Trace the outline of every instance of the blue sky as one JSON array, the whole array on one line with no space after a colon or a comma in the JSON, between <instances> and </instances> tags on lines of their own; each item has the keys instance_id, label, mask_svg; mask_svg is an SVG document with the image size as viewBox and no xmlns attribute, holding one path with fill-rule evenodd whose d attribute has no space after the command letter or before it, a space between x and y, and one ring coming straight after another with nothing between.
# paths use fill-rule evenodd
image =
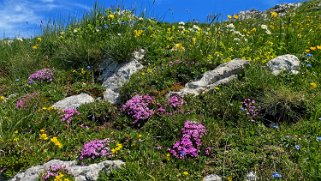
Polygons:
<instances>
[{"instance_id":1,"label":"blue sky","mask_svg":"<svg viewBox=\"0 0 321 181\"><path fill-rule=\"evenodd\" d=\"M171 22L190 21L194 19L202 22L206 21L206 17L211 14L220 14L221 18L225 18L229 14L234 14L240 11L252 9L264 10L280 3L301 2L304 0L98 0L99 5L105 7L115 7L119 6L123 8L135 9L137 13L144 12L147 16L155 18L159 20ZM39 34L40 30L40 26L42 22L47 22L50 20L60 21L64 19L68 19L77 17L81 17L84 13L88 13L95 4L95 0L0 0L0 38L7 37L30 37Z\"/></svg>"}]
</instances>

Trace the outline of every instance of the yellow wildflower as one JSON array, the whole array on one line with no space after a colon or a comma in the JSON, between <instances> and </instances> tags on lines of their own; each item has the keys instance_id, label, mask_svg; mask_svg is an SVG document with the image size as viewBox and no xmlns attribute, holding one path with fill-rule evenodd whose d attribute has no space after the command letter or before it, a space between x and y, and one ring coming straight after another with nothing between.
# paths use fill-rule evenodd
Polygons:
<instances>
[{"instance_id":1,"label":"yellow wildflower","mask_svg":"<svg viewBox=\"0 0 321 181\"><path fill-rule=\"evenodd\" d=\"M48 140L48 137L46 133L42 133L40 136L40 139L43 140Z\"/></svg>"},{"instance_id":2,"label":"yellow wildflower","mask_svg":"<svg viewBox=\"0 0 321 181\"><path fill-rule=\"evenodd\" d=\"M62 179L64 176L64 174L60 172L59 175L54 178L54 181L62 181Z\"/></svg>"},{"instance_id":3,"label":"yellow wildflower","mask_svg":"<svg viewBox=\"0 0 321 181\"><path fill-rule=\"evenodd\" d=\"M17 138L16 136L13 140L13 141L18 142L19 140L18 136Z\"/></svg>"},{"instance_id":4,"label":"yellow wildflower","mask_svg":"<svg viewBox=\"0 0 321 181\"><path fill-rule=\"evenodd\" d=\"M141 30L134 30L134 34L135 38L136 38L140 37L143 33L145 31Z\"/></svg>"},{"instance_id":5,"label":"yellow wildflower","mask_svg":"<svg viewBox=\"0 0 321 181\"><path fill-rule=\"evenodd\" d=\"M305 52L308 53L310 52L310 49L306 49Z\"/></svg>"},{"instance_id":6,"label":"yellow wildflower","mask_svg":"<svg viewBox=\"0 0 321 181\"><path fill-rule=\"evenodd\" d=\"M66 178L62 181L70 181L70 179L68 178Z\"/></svg>"},{"instance_id":7,"label":"yellow wildflower","mask_svg":"<svg viewBox=\"0 0 321 181\"><path fill-rule=\"evenodd\" d=\"M119 143L117 144L116 145L115 151L119 151L123 146L123 145Z\"/></svg>"},{"instance_id":8,"label":"yellow wildflower","mask_svg":"<svg viewBox=\"0 0 321 181\"><path fill-rule=\"evenodd\" d=\"M176 43L172 49L172 51L185 51L185 49L182 44L183 43L177 43L177 45Z\"/></svg>"},{"instance_id":9,"label":"yellow wildflower","mask_svg":"<svg viewBox=\"0 0 321 181\"><path fill-rule=\"evenodd\" d=\"M240 17L238 15L234 15L233 17L234 19L238 19Z\"/></svg>"},{"instance_id":10,"label":"yellow wildflower","mask_svg":"<svg viewBox=\"0 0 321 181\"><path fill-rule=\"evenodd\" d=\"M276 12L271 12L271 16L272 18L276 18L278 15L278 13Z\"/></svg>"},{"instance_id":11,"label":"yellow wildflower","mask_svg":"<svg viewBox=\"0 0 321 181\"><path fill-rule=\"evenodd\" d=\"M113 19L115 18L115 15L113 14L109 14L108 18Z\"/></svg>"},{"instance_id":12,"label":"yellow wildflower","mask_svg":"<svg viewBox=\"0 0 321 181\"><path fill-rule=\"evenodd\" d=\"M310 88L315 89L317 86L318 85L314 82L313 82L311 83L310 84Z\"/></svg>"},{"instance_id":13,"label":"yellow wildflower","mask_svg":"<svg viewBox=\"0 0 321 181\"><path fill-rule=\"evenodd\" d=\"M42 110L47 110L48 108L44 106L43 108L42 106Z\"/></svg>"},{"instance_id":14,"label":"yellow wildflower","mask_svg":"<svg viewBox=\"0 0 321 181\"><path fill-rule=\"evenodd\" d=\"M43 133L46 131L43 129L41 129L40 132Z\"/></svg>"},{"instance_id":15,"label":"yellow wildflower","mask_svg":"<svg viewBox=\"0 0 321 181\"><path fill-rule=\"evenodd\" d=\"M230 176L226 179L228 179L228 181L232 181L232 179L233 181L232 176Z\"/></svg>"},{"instance_id":16,"label":"yellow wildflower","mask_svg":"<svg viewBox=\"0 0 321 181\"><path fill-rule=\"evenodd\" d=\"M39 37L38 36L37 41L41 42L43 40L41 39L43 38Z\"/></svg>"},{"instance_id":17,"label":"yellow wildflower","mask_svg":"<svg viewBox=\"0 0 321 181\"><path fill-rule=\"evenodd\" d=\"M58 137L54 137L49 140L54 143L58 148L62 148L62 144L60 142L57 138Z\"/></svg>"},{"instance_id":18,"label":"yellow wildflower","mask_svg":"<svg viewBox=\"0 0 321 181\"><path fill-rule=\"evenodd\" d=\"M142 134L138 134L138 138L142 138Z\"/></svg>"},{"instance_id":19,"label":"yellow wildflower","mask_svg":"<svg viewBox=\"0 0 321 181\"><path fill-rule=\"evenodd\" d=\"M316 46L317 49L320 50L321 50L321 44L320 46Z\"/></svg>"},{"instance_id":20,"label":"yellow wildflower","mask_svg":"<svg viewBox=\"0 0 321 181\"><path fill-rule=\"evenodd\" d=\"M230 15L226 16L229 18L227 19L232 19L232 16Z\"/></svg>"},{"instance_id":21,"label":"yellow wildflower","mask_svg":"<svg viewBox=\"0 0 321 181\"><path fill-rule=\"evenodd\" d=\"M183 174L184 176L188 176L190 174L186 171L184 171Z\"/></svg>"},{"instance_id":22,"label":"yellow wildflower","mask_svg":"<svg viewBox=\"0 0 321 181\"><path fill-rule=\"evenodd\" d=\"M33 45L32 48L33 49L35 50L38 49L38 45Z\"/></svg>"},{"instance_id":23,"label":"yellow wildflower","mask_svg":"<svg viewBox=\"0 0 321 181\"><path fill-rule=\"evenodd\" d=\"M5 99L5 97L4 96L0 96L0 101L4 101Z\"/></svg>"},{"instance_id":24,"label":"yellow wildflower","mask_svg":"<svg viewBox=\"0 0 321 181\"><path fill-rule=\"evenodd\" d=\"M112 148L114 149L111 149L113 155L114 154L116 153L116 149Z\"/></svg>"},{"instance_id":25,"label":"yellow wildflower","mask_svg":"<svg viewBox=\"0 0 321 181\"><path fill-rule=\"evenodd\" d=\"M310 47L310 50L314 51L315 49L316 51L316 47Z\"/></svg>"},{"instance_id":26,"label":"yellow wildflower","mask_svg":"<svg viewBox=\"0 0 321 181\"><path fill-rule=\"evenodd\" d=\"M17 134L18 134L18 130L15 130L14 133Z\"/></svg>"}]
</instances>

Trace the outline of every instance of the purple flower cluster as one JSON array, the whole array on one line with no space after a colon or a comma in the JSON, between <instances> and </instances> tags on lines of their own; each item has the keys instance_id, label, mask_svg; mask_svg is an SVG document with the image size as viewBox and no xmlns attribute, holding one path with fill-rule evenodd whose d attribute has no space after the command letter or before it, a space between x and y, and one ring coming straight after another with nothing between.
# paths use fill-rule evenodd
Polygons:
<instances>
[{"instance_id":1,"label":"purple flower cluster","mask_svg":"<svg viewBox=\"0 0 321 181\"><path fill-rule=\"evenodd\" d=\"M145 120L146 120L154 114L154 110L151 108L149 107L153 106L154 99L151 96L147 95L136 95L129 100L122 106L121 110L134 118L134 124L135 124L140 121Z\"/></svg>"},{"instance_id":2,"label":"purple flower cluster","mask_svg":"<svg viewBox=\"0 0 321 181\"><path fill-rule=\"evenodd\" d=\"M53 78L54 74L52 70L47 68L45 68L40 70L39 70L31 74L28 79L28 83L31 84L35 82L36 81L44 81L49 82L53 81Z\"/></svg>"},{"instance_id":3,"label":"purple flower cluster","mask_svg":"<svg viewBox=\"0 0 321 181\"><path fill-rule=\"evenodd\" d=\"M81 160L85 158L90 158L94 159L99 157L103 157L108 156L106 157L111 157L112 153L110 148L109 145L110 141L107 137L106 139L100 140L93 140L89 142L86 143L83 148L81 154L79 158Z\"/></svg>"},{"instance_id":4,"label":"purple flower cluster","mask_svg":"<svg viewBox=\"0 0 321 181\"><path fill-rule=\"evenodd\" d=\"M247 115L248 115L252 118L254 118L257 114L257 112L255 104L255 100L250 98L247 98L243 100L242 103L242 107L241 109L245 110Z\"/></svg>"},{"instance_id":5,"label":"purple flower cluster","mask_svg":"<svg viewBox=\"0 0 321 181\"><path fill-rule=\"evenodd\" d=\"M45 174L44 174L42 178L44 179L42 180L46 180L46 181L59 175L59 172L67 172L67 171L64 166L63 168L61 165L55 164L53 165L51 165L49 169L50 170L47 170Z\"/></svg>"},{"instance_id":6,"label":"purple flower cluster","mask_svg":"<svg viewBox=\"0 0 321 181\"><path fill-rule=\"evenodd\" d=\"M63 116L62 114L61 121L66 122L69 124L70 122L71 124L72 119L75 114L79 115L80 113L76 110L78 109L72 108L68 108L63 110L64 114Z\"/></svg>"},{"instance_id":7,"label":"purple flower cluster","mask_svg":"<svg viewBox=\"0 0 321 181\"><path fill-rule=\"evenodd\" d=\"M190 121L186 121L183 128L182 129L182 138L175 143L172 148L168 148L168 151L176 158L185 159L183 158L190 157L197 157L199 154L201 146L202 146L201 139L206 133L206 129L205 126L199 123L195 123Z\"/></svg>"},{"instance_id":8,"label":"purple flower cluster","mask_svg":"<svg viewBox=\"0 0 321 181\"><path fill-rule=\"evenodd\" d=\"M23 109L28 108L33 100L38 94L37 92L33 92L35 93L30 93L25 95L19 99L16 103L16 108L19 109Z\"/></svg>"},{"instance_id":9,"label":"purple flower cluster","mask_svg":"<svg viewBox=\"0 0 321 181\"><path fill-rule=\"evenodd\" d=\"M172 95L168 101L169 105L174 108L178 108L182 106L184 103L184 99L181 97L177 95L173 95L173 97Z\"/></svg>"}]
</instances>

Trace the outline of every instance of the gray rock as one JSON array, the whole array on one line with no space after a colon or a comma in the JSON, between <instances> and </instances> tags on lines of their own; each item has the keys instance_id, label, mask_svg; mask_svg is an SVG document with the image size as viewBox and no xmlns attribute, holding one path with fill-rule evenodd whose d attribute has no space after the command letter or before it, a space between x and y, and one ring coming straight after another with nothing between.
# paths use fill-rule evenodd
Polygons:
<instances>
[{"instance_id":1,"label":"gray rock","mask_svg":"<svg viewBox=\"0 0 321 181\"><path fill-rule=\"evenodd\" d=\"M212 174L208 175L201 180L205 181L222 181L222 178L219 176L215 174Z\"/></svg>"},{"instance_id":2,"label":"gray rock","mask_svg":"<svg viewBox=\"0 0 321 181\"><path fill-rule=\"evenodd\" d=\"M168 96L175 94L182 96L189 94L199 95L201 93L209 91L209 90L214 88L219 85L223 85L238 77L236 76L240 73L250 64L248 60L236 59L235 59L230 62L222 64L213 70L205 72L200 80L195 81L187 83L183 89L178 92L170 92Z\"/></svg>"},{"instance_id":3,"label":"gray rock","mask_svg":"<svg viewBox=\"0 0 321 181\"><path fill-rule=\"evenodd\" d=\"M68 97L55 103L53 106L54 107L61 110L69 108L77 108L81 105L83 104L90 103L94 102L94 98L89 95L85 93L81 93L81 94Z\"/></svg>"},{"instance_id":4,"label":"gray rock","mask_svg":"<svg viewBox=\"0 0 321 181\"><path fill-rule=\"evenodd\" d=\"M101 170L105 170L110 171L113 169L121 168L120 167L125 164L123 161L119 160L107 160L96 164L92 164L87 166L76 165L77 161L66 161L56 160L52 160L42 165L39 165L32 167L28 169L24 172L20 172L11 179L11 181L36 181L38 180L40 175L54 165L59 165L65 168L68 172L69 173L74 176L76 181L93 181L98 179L99 173Z\"/></svg>"},{"instance_id":5,"label":"gray rock","mask_svg":"<svg viewBox=\"0 0 321 181\"><path fill-rule=\"evenodd\" d=\"M119 101L119 91L120 87L130 79L131 75L132 75L144 67L138 61L144 58L144 53L146 52L142 49L140 50L133 53L133 57L131 61L123 63L118 64L120 63L114 61L111 59L106 59L101 66L101 70L102 74L100 75L99 80L103 81L103 86L107 89L104 93L104 100L106 100L112 103L118 103Z\"/></svg>"},{"instance_id":6,"label":"gray rock","mask_svg":"<svg viewBox=\"0 0 321 181\"><path fill-rule=\"evenodd\" d=\"M256 181L258 179L256 175L256 174L257 173L252 171L248 173L246 177L246 181Z\"/></svg>"},{"instance_id":7,"label":"gray rock","mask_svg":"<svg viewBox=\"0 0 321 181\"><path fill-rule=\"evenodd\" d=\"M295 56L293 55L287 54L285 55L279 56L271 60L267 63L268 68L271 70L274 75L277 75L283 71L289 72L294 74L298 74L299 72L300 63L299 59Z\"/></svg>"}]
</instances>

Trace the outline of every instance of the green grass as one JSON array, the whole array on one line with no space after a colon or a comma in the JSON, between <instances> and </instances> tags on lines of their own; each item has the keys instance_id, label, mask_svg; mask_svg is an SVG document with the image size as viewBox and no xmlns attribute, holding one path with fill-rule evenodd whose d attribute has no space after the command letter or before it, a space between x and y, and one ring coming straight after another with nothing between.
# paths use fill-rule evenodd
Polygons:
<instances>
[{"instance_id":1,"label":"green grass","mask_svg":"<svg viewBox=\"0 0 321 181\"><path fill-rule=\"evenodd\" d=\"M272 179L272 172L279 172L285 180L320 180L321 174L320 141L316 138L321 136L321 111L320 96L321 84L320 75L321 42L320 9L318 0L311 0L295 10L291 10L286 16L266 19L231 20L227 22L204 24L187 23L183 25L160 22L152 19L135 17L130 11L96 9L81 21L72 23L65 28L47 27L40 37L14 41L9 45L6 40L0 41L0 96L7 97L5 101L0 99L0 174L8 178L13 176L19 171L55 158L66 160L73 160L78 158L84 143L94 139L110 138L124 147L112 158L126 161L126 166L110 173L104 172L100 174L100 180L201 180L205 175L213 173L222 176L226 180L231 177L235 180L243 180L248 172L255 171L261 180ZM132 52L143 47L147 52L145 59L140 62L146 67L131 77L130 81L121 88L121 102L124 103L136 94L148 94L154 96L158 104L166 101L165 95L171 91L177 91L186 83L200 77L205 71L214 69L219 64L237 58L250 59L251 65L240 77L229 84L195 97L187 96L183 107L176 111L172 110L172 115L155 115L138 128L132 125L133 119L121 112L121 105L114 105L101 101L82 106L78 109L80 115L75 116L71 124L60 122L61 112L54 110L43 110L62 98L84 92L96 98L101 97L104 90L97 78L101 61L109 57L121 63L130 60ZM208 133L202 138L203 147L211 147L212 152L208 157L203 153L198 157L181 160L168 155L167 148L172 146L181 136L181 130L186 120L191 120L204 124ZM302 64L299 75L283 74L275 77L264 65L269 60L282 54L293 54L299 57ZM51 68L55 71L54 82L48 83L27 84L28 75L41 68ZM258 112L254 122L240 109L243 98L254 98ZM16 103L24 94L38 92L37 96L26 109L16 109ZM56 136L63 146L60 150L49 139ZM41 129L45 130L49 140L40 140ZM272 128L270 122L277 122L279 129ZM230 23L234 23L235 31L227 28ZM260 25L267 25L270 35ZM309 83L315 83L318 87L312 88ZM300 145L300 150L295 149L295 145ZM310 58L307 53L314 54Z\"/></svg>"}]
</instances>

